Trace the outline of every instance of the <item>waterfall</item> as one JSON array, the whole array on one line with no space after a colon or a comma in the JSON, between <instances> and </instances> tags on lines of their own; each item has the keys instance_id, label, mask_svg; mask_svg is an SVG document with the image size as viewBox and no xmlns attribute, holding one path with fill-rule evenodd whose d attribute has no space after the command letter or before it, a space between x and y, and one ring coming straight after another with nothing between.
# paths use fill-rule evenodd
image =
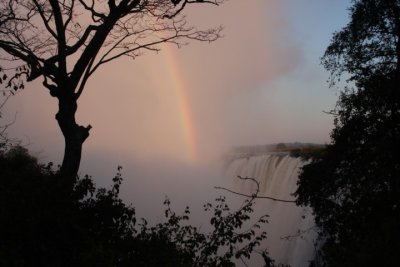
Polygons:
<instances>
[{"instance_id":1,"label":"waterfall","mask_svg":"<svg viewBox=\"0 0 400 267\"><path fill-rule=\"evenodd\" d=\"M274 259L276 263L287 264L293 267L300 266L308 266L314 255L314 242L316 238L316 234L314 227L314 221L309 208L298 207L293 203L278 202L266 199L257 199L256 214L269 214L269 222L266 226L267 235L267 239L263 245L268 251L270 256ZM299 169L306 163L299 158L290 157L287 153L266 153L262 155L242 156L237 157L229 162L226 167L226 176L230 179L234 179L233 186L236 191L246 194L250 194L255 193L256 185L254 182L241 180L236 176L254 178L259 182L260 196L266 196L279 199L290 200L294 200L293 194L296 189Z\"/></svg>"}]
</instances>

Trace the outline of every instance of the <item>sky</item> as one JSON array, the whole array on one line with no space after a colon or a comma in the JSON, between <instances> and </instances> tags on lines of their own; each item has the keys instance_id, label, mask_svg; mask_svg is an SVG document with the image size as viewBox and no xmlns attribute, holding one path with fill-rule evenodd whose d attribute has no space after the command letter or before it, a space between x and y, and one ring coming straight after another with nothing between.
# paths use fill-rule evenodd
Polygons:
<instances>
[{"instance_id":1,"label":"sky","mask_svg":"<svg viewBox=\"0 0 400 267\"><path fill-rule=\"evenodd\" d=\"M339 91L328 87L327 81L329 74L319 65L319 60L328 44L333 32L344 26L348 20L347 11L350 1L338 0L230 0L218 7L212 6L188 9L187 16L188 22L201 27L222 25L224 37L212 43L192 43L180 49L167 45L160 53L147 53L134 60L122 59L103 67L92 77L79 101L77 120L80 125L93 125L89 138L85 141L80 174L91 173L100 185L108 184L118 165L122 165L126 186L123 193L127 200L141 202L161 201L165 194L174 194L177 185L187 189L176 195L177 200L192 197L192 191L207 191L210 184L216 183L216 173L223 153L233 146L291 142L327 143L333 124L333 118L323 112L333 109ZM63 139L54 117L57 109L57 101L36 81L10 100L4 113L6 119L17 114L16 121L9 130L9 135L21 139L31 152L43 162L51 161L57 164L62 161ZM202 184L192 182L205 179L211 182Z\"/></svg>"}]
</instances>

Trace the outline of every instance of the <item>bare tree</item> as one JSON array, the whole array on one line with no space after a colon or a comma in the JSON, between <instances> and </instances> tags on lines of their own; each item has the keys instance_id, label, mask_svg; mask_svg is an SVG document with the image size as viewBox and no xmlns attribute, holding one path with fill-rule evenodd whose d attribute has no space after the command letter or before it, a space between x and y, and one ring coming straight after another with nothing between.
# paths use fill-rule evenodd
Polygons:
<instances>
[{"instance_id":1,"label":"bare tree","mask_svg":"<svg viewBox=\"0 0 400 267\"><path fill-rule=\"evenodd\" d=\"M75 119L78 99L82 93L89 78L104 64L125 56L135 58L147 50L158 51L161 44L170 43L180 46L191 40L211 42L220 37L221 27L202 30L189 26L182 11L191 4L207 4L218 5L225 0L34 0L1 0L0 6L0 60L9 68L13 68L13 74L0 77L1 82L9 89L15 90L24 89L24 81L32 81L42 77L44 87L48 89L50 95L58 99L57 121L65 140L64 158L61 167L61 173L65 178L75 179L79 168L83 143L89 136L90 125L85 127L78 124Z\"/></svg>"}]
</instances>

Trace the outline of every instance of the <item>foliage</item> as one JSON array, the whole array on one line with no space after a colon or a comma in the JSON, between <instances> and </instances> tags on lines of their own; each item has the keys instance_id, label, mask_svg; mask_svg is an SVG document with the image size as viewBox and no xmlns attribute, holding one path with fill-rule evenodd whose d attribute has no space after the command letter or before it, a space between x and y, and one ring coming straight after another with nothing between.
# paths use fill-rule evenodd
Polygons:
<instances>
[{"instance_id":1,"label":"foliage","mask_svg":"<svg viewBox=\"0 0 400 267\"><path fill-rule=\"evenodd\" d=\"M353 94L342 94L339 102L340 114L332 135L332 141L321 158L315 159L312 164L303 167L297 192L296 191L298 204L311 205L316 216L317 225L323 230L322 235L325 240L324 251L328 265L337 266L372 266L381 264L388 266L397 262L396 252L400 249L399 231L400 217L400 188L399 184L400 166L398 159L399 143L399 126L394 127L385 107L389 100L384 88L373 88L373 90L363 90Z\"/></svg>"},{"instance_id":2,"label":"foliage","mask_svg":"<svg viewBox=\"0 0 400 267\"><path fill-rule=\"evenodd\" d=\"M290 150L290 156L293 157L299 157L303 159L304 160L308 160L312 158L318 158L322 157L325 152L325 145L316 145L312 146L308 146L300 148L298 148Z\"/></svg>"},{"instance_id":3,"label":"foliage","mask_svg":"<svg viewBox=\"0 0 400 267\"><path fill-rule=\"evenodd\" d=\"M323 59L327 69L332 71L332 75L347 73L355 83L356 89L345 88L341 93L336 108L332 113L335 117L335 127L331 134L332 143L327 146L325 152L319 157L313 159L311 164L304 166L301 172L296 195L298 204L312 206L317 224L320 228L320 237L323 244L321 248L323 265L330 266L394 266L398 264L397 254L400 249L400 163L398 158L400 131L400 94L399 90L400 28L400 1L378 1L356 0L351 9L351 22L341 31L336 33Z\"/></svg>"},{"instance_id":4,"label":"foliage","mask_svg":"<svg viewBox=\"0 0 400 267\"><path fill-rule=\"evenodd\" d=\"M169 198L165 200L165 221L150 227L144 219L137 220L134 208L124 203L119 197L119 192L122 181L120 166L110 189L96 188L91 177L87 176L78 179L72 186L65 180L58 178L58 172L54 171L51 164L42 165L22 147L15 147L0 154L0 237L0 266L234 266L234 260L249 258L261 241L266 238L266 233L257 231L261 225L267 222L265 215L246 230L241 230L250 218L254 198L249 198L239 210L231 211L224 197L217 198L215 204L207 203L204 207L211 215L211 232L203 233L196 227L188 223L190 212L188 206L181 215L171 210ZM265 254L266 259L273 265L273 261Z\"/></svg>"},{"instance_id":5,"label":"foliage","mask_svg":"<svg viewBox=\"0 0 400 267\"><path fill-rule=\"evenodd\" d=\"M327 49L322 59L322 63L326 69L330 71L332 75L332 83L344 75L348 75L350 81L355 82L357 86L363 86L363 83L368 81L371 76L380 75L386 76L392 75L394 70L398 68L399 25L400 9L398 0L352 0L353 5L349 8L350 14L350 22L342 29L334 34L330 44Z\"/></svg>"}]
</instances>

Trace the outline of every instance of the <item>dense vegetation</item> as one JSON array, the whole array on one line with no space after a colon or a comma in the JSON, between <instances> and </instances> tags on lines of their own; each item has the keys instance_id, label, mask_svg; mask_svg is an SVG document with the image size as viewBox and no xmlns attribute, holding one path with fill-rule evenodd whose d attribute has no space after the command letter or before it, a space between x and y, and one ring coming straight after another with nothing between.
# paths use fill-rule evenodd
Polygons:
<instances>
[{"instance_id":1,"label":"dense vegetation","mask_svg":"<svg viewBox=\"0 0 400 267\"><path fill-rule=\"evenodd\" d=\"M257 232L258 228L266 222L266 217L262 217L246 230L240 229L250 218L254 198L249 198L237 211L231 211L223 197L217 198L214 204L205 204L205 209L210 215L211 232L203 233L197 228L188 223L190 212L188 207L180 215L171 210L169 199L165 201L165 221L150 227L145 220L136 218L134 208L125 204L119 197L119 191L122 179L119 169L113 180L113 186L109 190L102 188L96 189L91 177L87 176L78 179L73 183L67 183L65 179L60 179L58 172L53 170L52 166L38 164L37 160L28 154L26 148L16 146L0 150L0 266L175 266L234 266L235 261L248 259L261 242L266 236L266 232ZM273 262L264 251L264 256L267 266L273 266Z\"/></svg>"},{"instance_id":2,"label":"dense vegetation","mask_svg":"<svg viewBox=\"0 0 400 267\"><path fill-rule=\"evenodd\" d=\"M348 84L341 94L334 111L335 127L331 134L331 142L323 153L302 169L297 192L297 203L301 205L309 205L313 208L317 224L320 228L320 237L321 241L320 256L313 264L327 266L398 266L398 253L400 249L400 165L399 159L400 115L400 1L396 0L373 1L367 0L356 0L350 10L352 20L345 28L334 34L331 44L327 49L322 61L324 65L332 74L332 83L337 82L339 77L348 77Z\"/></svg>"}]
</instances>

